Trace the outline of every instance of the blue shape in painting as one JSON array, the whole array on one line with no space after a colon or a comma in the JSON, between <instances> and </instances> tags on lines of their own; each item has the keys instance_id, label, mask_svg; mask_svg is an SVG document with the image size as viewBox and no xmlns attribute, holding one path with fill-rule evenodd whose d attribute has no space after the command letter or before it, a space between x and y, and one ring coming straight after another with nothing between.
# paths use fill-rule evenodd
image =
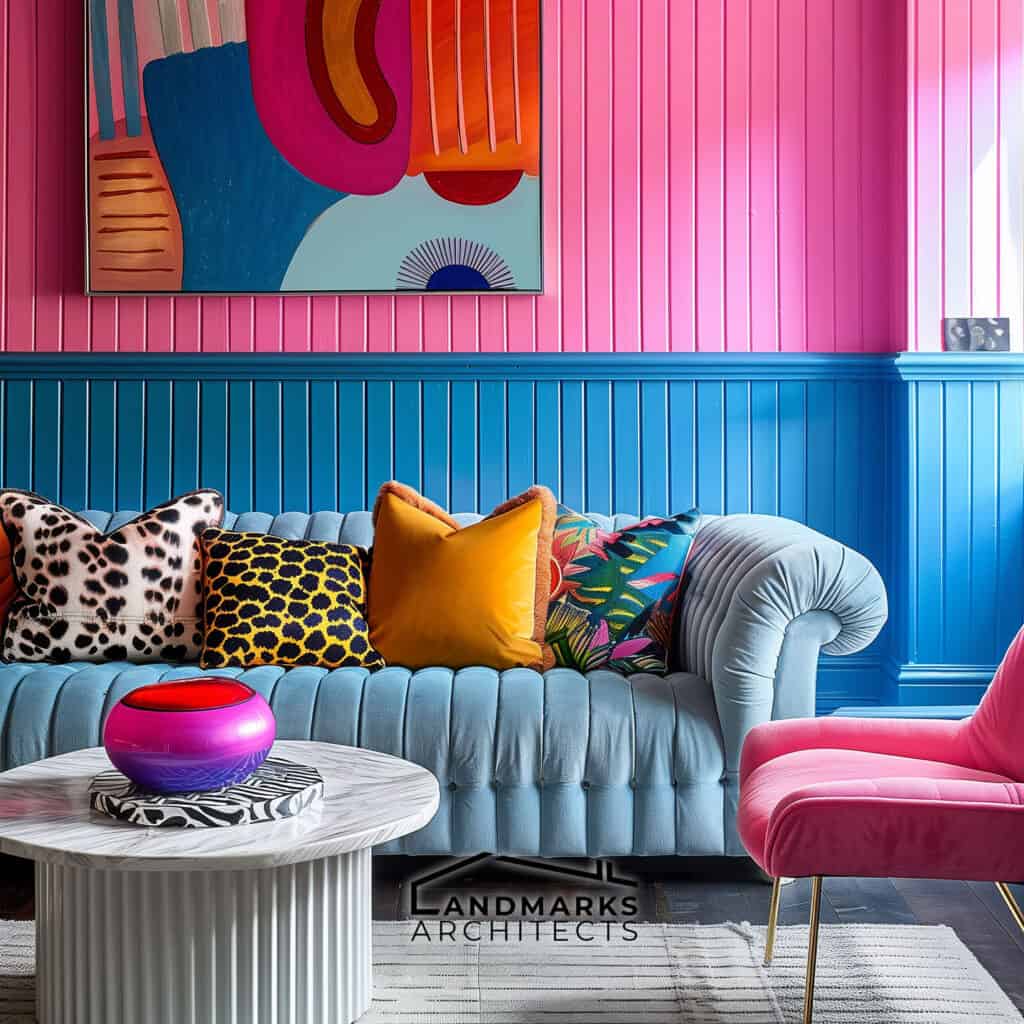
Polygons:
<instances>
[{"instance_id":1,"label":"blue shape in painting","mask_svg":"<svg viewBox=\"0 0 1024 1024\"><path fill-rule=\"evenodd\" d=\"M490 289L490 285L483 273L472 267L456 264L440 268L432 273L427 283L427 290L436 291L481 291Z\"/></svg>"},{"instance_id":2,"label":"blue shape in painting","mask_svg":"<svg viewBox=\"0 0 1024 1024\"><path fill-rule=\"evenodd\" d=\"M434 274L448 267L470 267L483 277L490 290L539 291L541 283L537 256L540 227L539 179L525 176L508 196L488 206L470 206L450 202L437 195L420 176L407 177L388 193L370 196L352 195L328 209L310 228L294 255L283 281L284 290L305 291L330 290L339 286L355 291L377 291L392 283L400 289L441 290L439 285L430 283ZM460 284L446 284L443 291L485 290L479 283L467 284L463 275ZM467 250L473 258L463 258ZM446 272L449 283L455 279Z\"/></svg>"},{"instance_id":3,"label":"blue shape in painting","mask_svg":"<svg viewBox=\"0 0 1024 1024\"><path fill-rule=\"evenodd\" d=\"M92 66L94 83L94 93L99 125L99 137L105 140L114 138L115 132L111 79L111 72L106 5L104 0L91 0L89 21L92 47Z\"/></svg>"},{"instance_id":4,"label":"blue shape in painting","mask_svg":"<svg viewBox=\"0 0 1024 1024\"><path fill-rule=\"evenodd\" d=\"M126 132L128 136L137 136L141 134L141 115L138 76L138 55L135 23L134 0L118 0L118 24L120 43L122 74L122 87L124 99Z\"/></svg>"},{"instance_id":5,"label":"blue shape in painting","mask_svg":"<svg viewBox=\"0 0 1024 1024\"><path fill-rule=\"evenodd\" d=\"M288 265L311 223L346 195L311 182L287 163L270 142L259 120L252 95L247 44L230 44L174 55L146 64L143 77L145 100L155 144L174 193L183 229L184 256L183 291L261 292L279 290Z\"/></svg>"}]
</instances>

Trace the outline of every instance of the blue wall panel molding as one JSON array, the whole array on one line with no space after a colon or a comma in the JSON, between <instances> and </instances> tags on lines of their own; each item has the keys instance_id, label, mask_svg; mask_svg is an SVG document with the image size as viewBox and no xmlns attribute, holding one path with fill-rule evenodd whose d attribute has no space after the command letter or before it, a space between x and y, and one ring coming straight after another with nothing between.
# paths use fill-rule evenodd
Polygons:
<instances>
[{"instance_id":1,"label":"blue wall panel molding","mask_svg":"<svg viewBox=\"0 0 1024 1024\"><path fill-rule=\"evenodd\" d=\"M888 574L892 607L890 660L886 672L886 698L901 703L965 703L979 698L1004 650L1024 621L1024 358L1020 354L901 355L893 362L897 383L892 386L891 506L898 527Z\"/></svg>"},{"instance_id":2,"label":"blue wall panel molding","mask_svg":"<svg viewBox=\"0 0 1024 1024\"><path fill-rule=\"evenodd\" d=\"M0 353L0 375L8 379L118 380L130 378L148 380L330 380L389 381L416 380L469 381L526 379L536 381L606 381L620 379L643 381L698 380L873 380L892 375L892 356L806 353L650 354L435 354L348 354L266 353L262 354Z\"/></svg>"},{"instance_id":3,"label":"blue wall panel molding","mask_svg":"<svg viewBox=\"0 0 1024 1024\"><path fill-rule=\"evenodd\" d=\"M904 381L936 380L942 381L971 380L975 381L1017 379L1024 377L1024 353L1014 352L940 352L918 353L905 352L888 357L892 374Z\"/></svg>"},{"instance_id":4,"label":"blue wall panel molding","mask_svg":"<svg viewBox=\"0 0 1024 1024\"><path fill-rule=\"evenodd\" d=\"M28 360L18 359L18 373L7 372L10 357L0 357L0 479L5 485L32 487L75 507L140 507L197 484L221 488L231 508L291 509L367 507L383 480L400 477L441 503L457 509L487 509L537 480L548 485L569 504L590 509L661 513L697 505L710 512L752 511L793 516L883 559L873 510L881 486L886 410L883 388L858 370L851 376L742 377L735 363L725 377L698 372L657 378L630 373L631 360L611 376L608 362L587 356L565 361L562 380L520 371L515 377L436 377L436 363L417 376L404 359L392 363L392 378L357 377L348 358L334 377L297 375L295 362L275 380L261 357L253 357L258 372L244 373L251 360L234 356L231 375L208 376L204 362L182 355L164 375L149 376L148 359L106 357L102 367L55 375L60 362L38 357L34 376Z\"/></svg>"},{"instance_id":5,"label":"blue wall panel molding","mask_svg":"<svg viewBox=\"0 0 1024 1024\"><path fill-rule=\"evenodd\" d=\"M1024 615L1024 355L983 354L876 356L780 355L384 355L0 355L0 485L33 488L73 507L145 507L198 484L220 488L233 509L367 508L381 482L397 476L450 508L486 510L535 481L547 484L571 506L657 514L697 505L709 512L762 512L793 517L860 549L880 567L890 589L892 617L881 641L854 659L823 659L818 706L883 702L962 703L978 697Z\"/></svg>"},{"instance_id":6,"label":"blue wall panel molding","mask_svg":"<svg viewBox=\"0 0 1024 1024\"><path fill-rule=\"evenodd\" d=\"M996 663L978 665L964 664L943 664L903 663L890 656L882 667L890 693L894 694L894 702L912 706L942 703L941 698L946 698L960 705L973 704L980 700L996 669Z\"/></svg>"}]
</instances>

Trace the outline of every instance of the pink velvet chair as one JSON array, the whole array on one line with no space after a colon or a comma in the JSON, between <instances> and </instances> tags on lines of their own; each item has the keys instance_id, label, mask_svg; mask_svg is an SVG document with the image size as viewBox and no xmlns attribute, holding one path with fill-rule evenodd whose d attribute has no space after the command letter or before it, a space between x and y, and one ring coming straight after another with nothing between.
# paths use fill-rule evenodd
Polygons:
<instances>
[{"instance_id":1,"label":"pink velvet chair","mask_svg":"<svg viewBox=\"0 0 1024 1024\"><path fill-rule=\"evenodd\" d=\"M835 718L785 720L759 725L748 734L741 754L738 832L751 857L774 879L764 962L772 961L781 877L811 877L812 894L804 1009L804 1024L812 1021L822 876L895 877L995 881L1017 923L1024 930L1024 916L1007 883L1024 881L1024 628L1009 648L976 714L962 722Z\"/></svg>"}]
</instances>

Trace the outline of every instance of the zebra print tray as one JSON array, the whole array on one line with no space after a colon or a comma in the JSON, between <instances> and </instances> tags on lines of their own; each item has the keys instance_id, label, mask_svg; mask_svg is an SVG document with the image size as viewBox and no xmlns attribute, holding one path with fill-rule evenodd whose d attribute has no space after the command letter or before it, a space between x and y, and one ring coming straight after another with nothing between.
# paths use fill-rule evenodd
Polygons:
<instances>
[{"instance_id":1,"label":"zebra print tray","mask_svg":"<svg viewBox=\"0 0 1024 1024\"><path fill-rule=\"evenodd\" d=\"M319 803L323 799L324 784L318 769L281 758L269 757L246 780L238 784L211 791L161 794L146 791L115 770L102 772L91 781L89 790L90 804L93 810L119 820L147 827L211 828L273 821L292 817Z\"/></svg>"}]
</instances>

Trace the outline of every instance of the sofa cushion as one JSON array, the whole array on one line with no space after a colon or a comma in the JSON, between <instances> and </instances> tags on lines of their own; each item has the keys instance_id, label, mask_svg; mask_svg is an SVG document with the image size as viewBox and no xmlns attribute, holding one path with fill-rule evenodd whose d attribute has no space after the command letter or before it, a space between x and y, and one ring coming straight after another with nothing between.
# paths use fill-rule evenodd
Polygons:
<instances>
[{"instance_id":1,"label":"sofa cushion","mask_svg":"<svg viewBox=\"0 0 1024 1024\"><path fill-rule=\"evenodd\" d=\"M538 668L553 661L543 644L549 593L551 534L555 518L555 499L546 487L534 487L505 503L480 522L464 528L445 511L410 488L392 481L382 487L374 508L375 532L370 582L369 615L373 644L389 663L415 668L441 663L457 667L483 665L501 669L523 666Z\"/></svg>"},{"instance_id":2,"label":"sofa cushion","mask_svg":"<svg viewBox=\"0 0 1024 1024\"><path fill-rule=\"evenodd\" d=\"M720 730L710 685L690 674L623 676L610 672L551 671L429 668L416 672L390 667L383 670L261 667L197 672L196 666L122 664L0 665L0 767L7 768L63 752L99 744L103 718L116 701L139 685L200 675L236 677L263 695L273 707L281 739L310 739L364 747L405 757L431 770L441 782L441 806L435 819L422 831L385 845L380 852L437 855L495 852L545 856L712 855L725 853L732 825Z\"/></svg>"},{"instance_id":3,"label":"sofa cushion","mask_svg":"<svg viewBox=\"0 0 1024 1024\"><path fill-rule=\"evenodd\" d=\"M552 589L545 636L558 664L584 671L603 667L626 673L645 671L663 675L668 671L684 564L701 517L697 509L667 519L651 517L625 529L609 530L590 518L560 505L552 542Z\"/></svg>"},{"instance_id":4,"label":"sofa cushion","mask_svg":"<svg viewBox=\"0 0 1024 1024\"><path fill-rule=\"evenodd\" d=\"M5 659L64 662L74 659L151 661L196 659L201 641L201 584L199 536L205 528L221 524L224 501L216 490L200 490L185 494L115 526L108 532L96 529L90 521L29 491L0 491L0 518L11 542L13 564L19 592L9 608L3 647Z\"/></svg>"},{"instance_id":5,"label":"sofa cushion","mask_svg":"<svg viewBox=\"0 0 1024 1024\"><path fill-rule=\"evenodd\" d=\"M370 643L366 612L365 551L357 546L281 538L260 534L211 529L202 535L203 564L204 630L201 664L206 668L264 665L383 668L384 660Z\"/></svg>"}]
</instances>

